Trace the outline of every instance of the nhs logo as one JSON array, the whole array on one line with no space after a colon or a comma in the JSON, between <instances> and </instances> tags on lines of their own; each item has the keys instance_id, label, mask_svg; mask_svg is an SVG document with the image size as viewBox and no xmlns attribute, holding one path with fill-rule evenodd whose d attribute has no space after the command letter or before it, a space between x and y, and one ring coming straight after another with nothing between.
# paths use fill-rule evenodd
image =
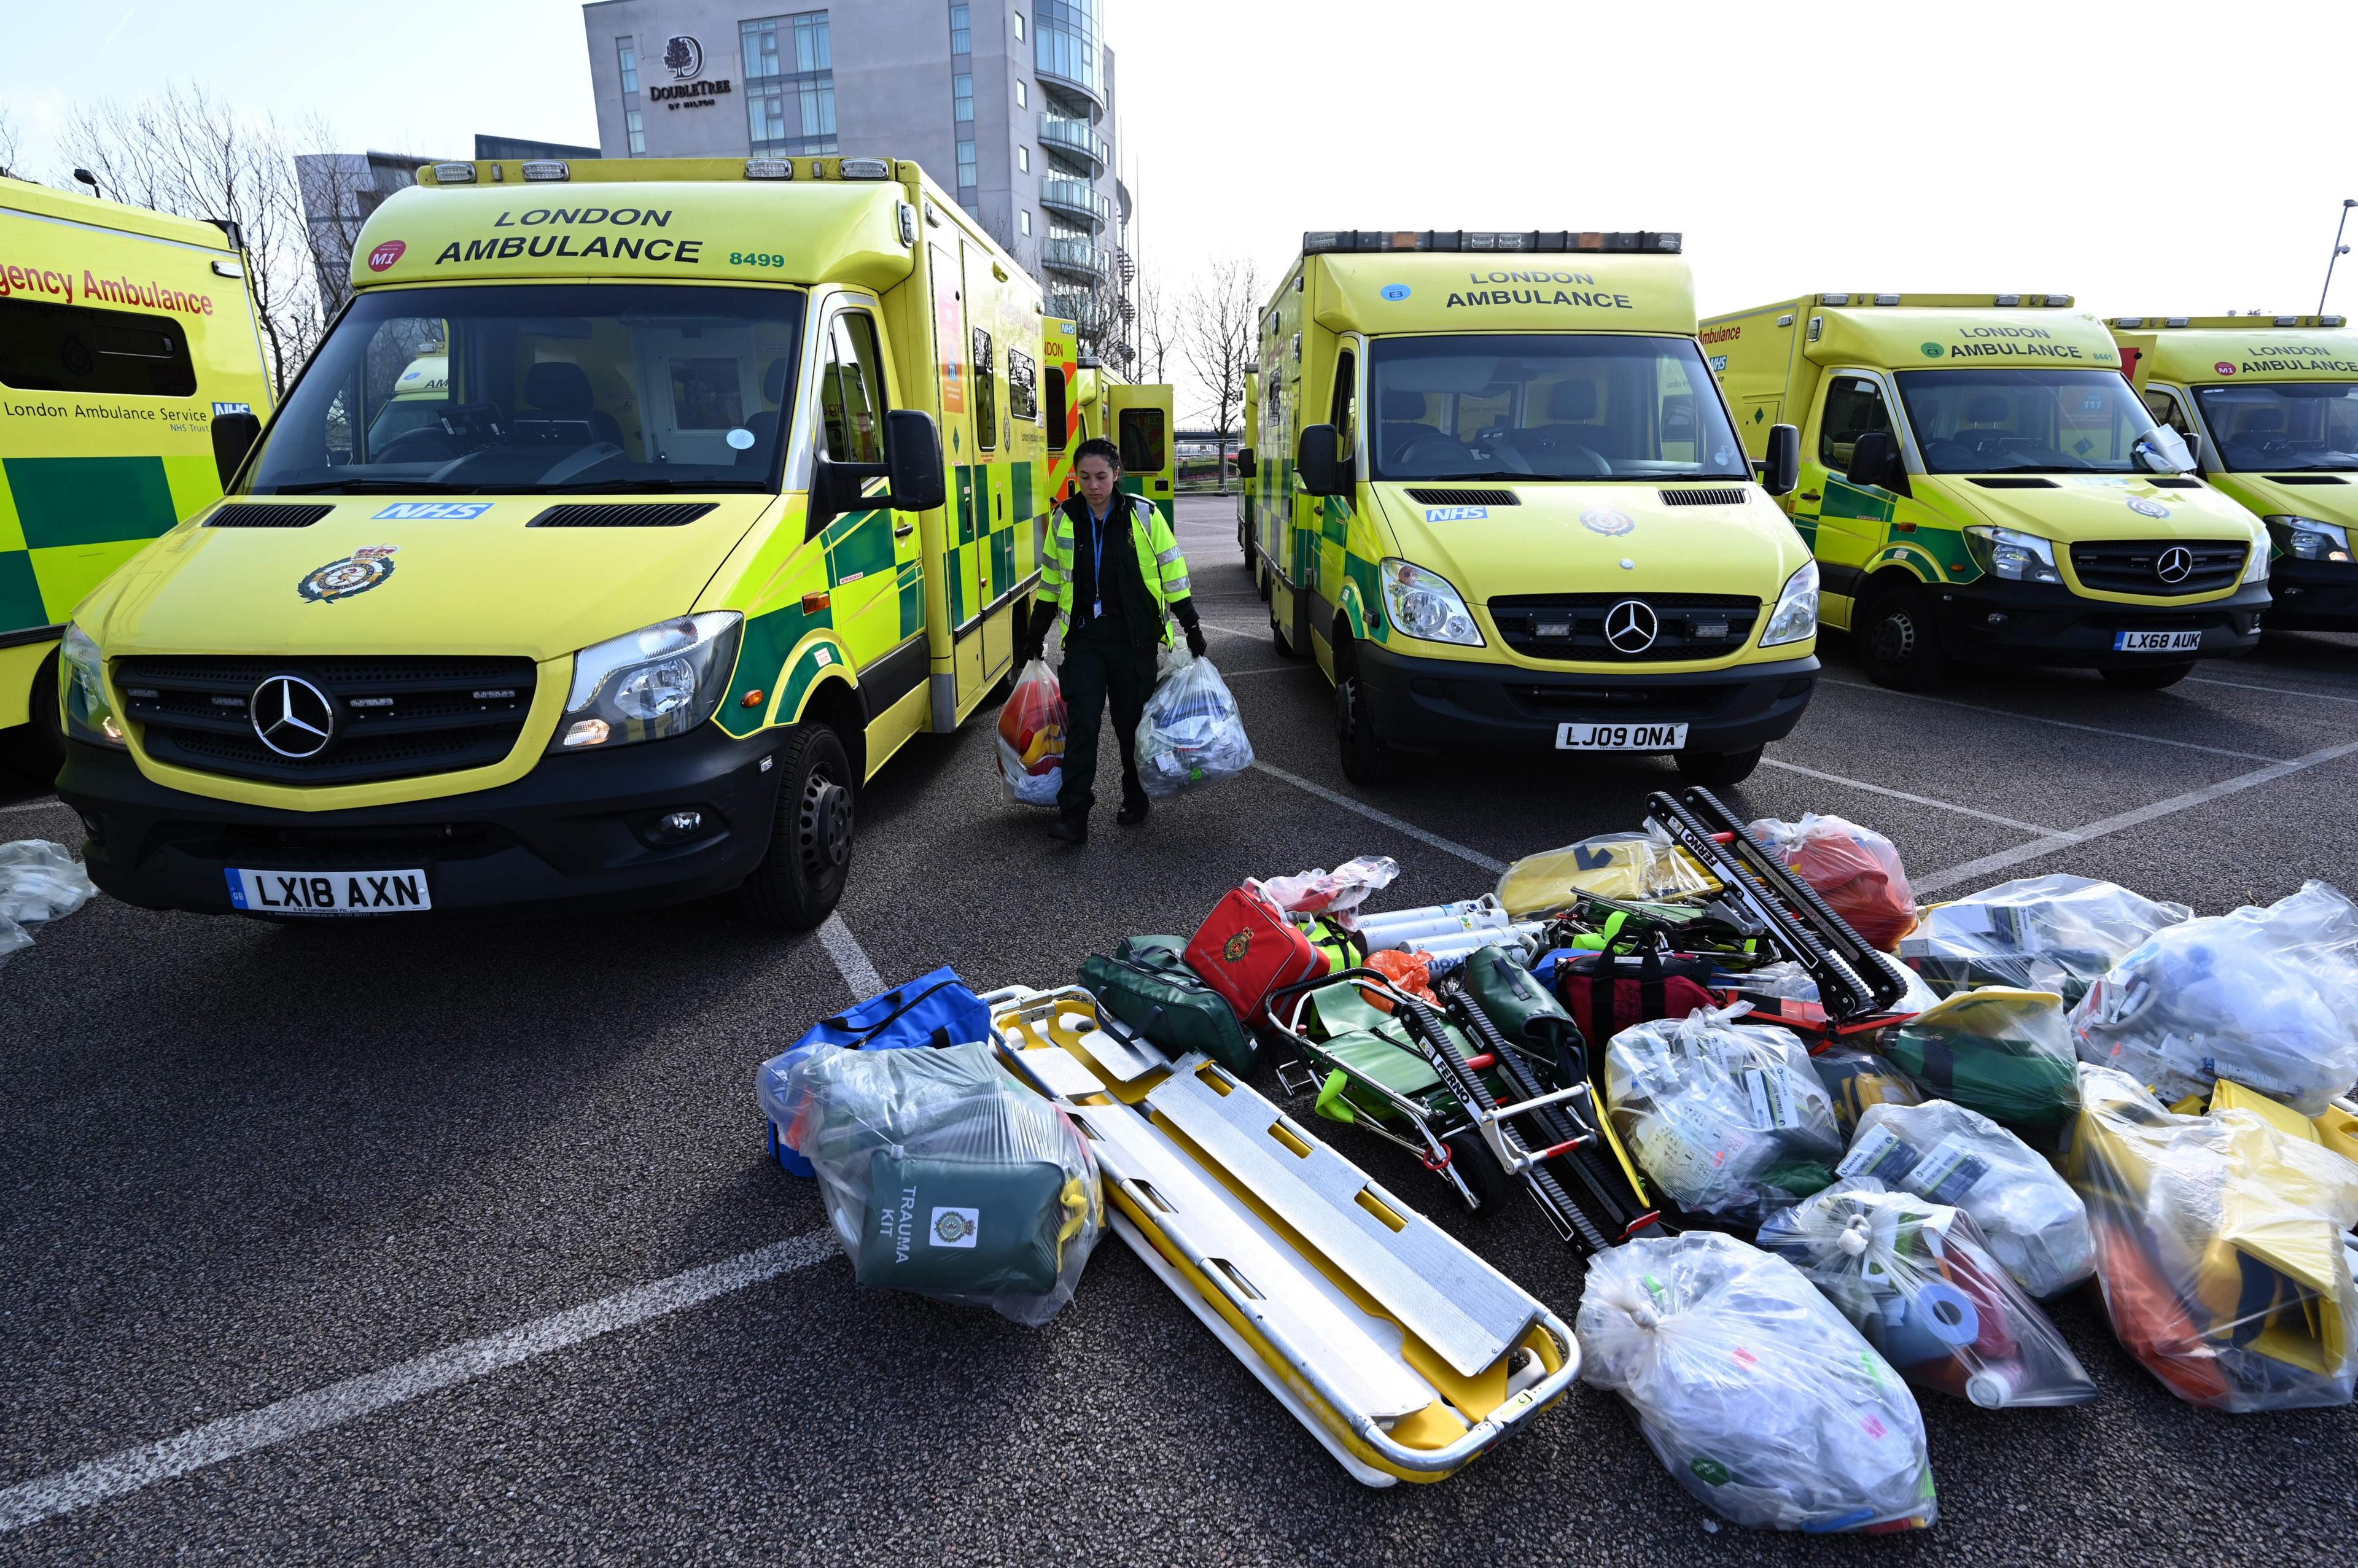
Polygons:
<instances>
[{"instance_id":1,"label":"nhs logo","mask_svg":"<svg viewBox=\"0 0 2358 1568\"><path fill-rule=\"evenodd\" d=\"M1486 519L1488 514L1488 508L1482 506L1465 506L1428 507L1424 512L1424 520L1429 523L1438 523Z\"/></svg>"},{"instance_id":2,"label":"nhs logo","mask_svg":"<svg viewBox=\"0 0 2358 1568\"><path fill-rule=\"evenodd\" d=\"M211 410L214 416L235 415L249 415L253 412L250 404L243 402L229 402L216 401L211 404Z\"/></svg>"},{"instance_id":3,"label":"nhs logo","mask_svg":"<svg viewBox=\"0 0 2358 1568\"><path fill-rule=\"evenodd\" d=\"M468 520L479 517L492 508L492 502L414 502L393 503L373 515L373 520Z\"/></svg>"}]
</instances>

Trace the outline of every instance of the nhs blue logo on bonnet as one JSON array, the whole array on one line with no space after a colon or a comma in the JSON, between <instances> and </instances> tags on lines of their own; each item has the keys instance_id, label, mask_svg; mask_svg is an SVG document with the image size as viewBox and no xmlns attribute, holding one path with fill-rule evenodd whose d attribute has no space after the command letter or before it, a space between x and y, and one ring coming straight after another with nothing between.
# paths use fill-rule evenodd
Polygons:
<instances>
[{"instance_id":1,"label":"nhs blue logo on bonnet","mask_svg":"<svg viewBox=\"0 0 2358 1568\"><path fill-rule=\"evenodd\" d=\"M1424 513L1424 520L1429 523L1435 523L1486 519L1489 510L1484 506L1465 506L1428 507Z\"/></svg>"},{"instance_id":2,"label":"nhs blue logo on bonnet","mask_svg":"<svg viewBox=\"0 0 2358 1568\"><path fill-rule=\"evenodd\" d=\"M373 520L467 520L479 517L492 507L492 502L413 502L390 504L373 515Z\"/></svg>"}]
</instances>

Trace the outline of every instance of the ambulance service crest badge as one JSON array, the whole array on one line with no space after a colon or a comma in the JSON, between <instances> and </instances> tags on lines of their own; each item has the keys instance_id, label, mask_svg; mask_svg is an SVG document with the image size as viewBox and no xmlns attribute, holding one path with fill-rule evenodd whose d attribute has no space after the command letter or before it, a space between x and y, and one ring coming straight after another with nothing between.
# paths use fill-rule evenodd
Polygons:
<instances>
[{"instance_id":1,"label":"ambulance service crest badge","mask_svg":"<svg viewBox=\"0 0 2358 1568\"><path fill-rule=\"evenodd\" d=\"M308 602L333 602L358 595L381 585L393 575L395 563L391 558L399 547L391 544L360 547L350 556L324 565L305 576L297 584L297 593Z\"/></svg>"}]
</instances>

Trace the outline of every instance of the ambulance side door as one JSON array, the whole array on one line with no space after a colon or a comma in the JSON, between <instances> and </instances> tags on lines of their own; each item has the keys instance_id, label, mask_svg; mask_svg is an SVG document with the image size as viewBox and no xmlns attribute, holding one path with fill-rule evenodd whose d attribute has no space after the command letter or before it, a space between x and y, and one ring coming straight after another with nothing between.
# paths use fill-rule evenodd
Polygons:
<instances>
[{"instance_id":1,"label":"ambulance side door","mask_svg":"<svg viewBox=\"0 0 2358 1568\"><path fill-rule=\"evenodd\" d=\"M1878 377L1869 373L1844 370L1826 373L1803 439L1801 470L1790 514L1797 527L1811 539L1827 595L1840 599L1829 618L1844 625L1873 557L1886 540L1898 497L1881 487L1852 485L1846 478L1858 437L1875 430L1896 435L1888 393Z\"/></svg>"},{"instance_id":2,"label":"ambulance side door","mask_svg":"<svg viewBox=\"0 0 2358 1568\"><path fill-rule=\"evenodd\" d=\"M813 450L857 477L858 494L837 497L838 513L821 524L818 535L827 557L832 625L845 642L872 718L922 682L925 668L923 579L915 515L865 503L887 490L886 415L894 405L879 309L872 298L839 293L819 302L817 336L813 346L817 384L812 405Z\"/></svg>"}]
</instances>

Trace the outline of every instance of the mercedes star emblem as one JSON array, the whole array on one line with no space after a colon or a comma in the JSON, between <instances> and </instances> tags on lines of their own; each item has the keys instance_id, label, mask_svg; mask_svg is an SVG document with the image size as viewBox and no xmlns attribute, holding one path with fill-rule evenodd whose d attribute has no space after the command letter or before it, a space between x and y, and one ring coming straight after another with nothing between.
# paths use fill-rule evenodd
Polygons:
<instances>
[{"instance_id":1,"label":"mercedes star emblem","mask_svg":"<svg viewBox=\"0 0 2358 1568\"><path fill-rule=\"evenodd\" d=\"M1605 639L1617 651L1629 655L1643 653L1654 643L1659 633L1657 615L1646 602L1632 599L1617 602L1608 611L1605 622Z\"/></svg>"},{"instance_id":2,"label":"mercedes star emblem","mask_svg":"<svg viewBox=\"0 0 2358 1568\"><path fill-rule=\"evenodd\" d=\"M329 744L335 728L334 708L327 696L308 681L290 674L269 676L254 688L249 702L249 719L254 732L265 746L281 756L300 760L316 756Z\"/></svg>"},{"instance_id":3,"label":"mercedes star emblem","mask_svg":"<svg viewBox=\"0 0 2358 1568\"><path fill-rule=\"evenodd\" d=\"M2190 549L2183 546L2173 546L2163 551L2158 558L2155 568L2157 577L2166 584L2175 584L2184 581L2190 574L2194 566L2194 558Z\"/></svg>"}]
</instances>

